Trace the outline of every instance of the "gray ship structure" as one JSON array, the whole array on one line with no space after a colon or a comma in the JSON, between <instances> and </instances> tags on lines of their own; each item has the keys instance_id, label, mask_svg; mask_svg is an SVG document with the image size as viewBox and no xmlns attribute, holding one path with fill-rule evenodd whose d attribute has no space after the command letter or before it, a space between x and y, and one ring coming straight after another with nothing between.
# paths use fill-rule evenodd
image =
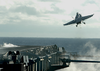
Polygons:
<instances>
[{"instance_id":1,"label":"gray ship structure","mask_svg":"<svg viewBox=\"0 0 100 71\"><path fill-rule=\"evenodd\" d=\"M72 53L65 51L65 48L63 47L59 47L56 45L51 45L49 46L22 46L18 47L10 48L1 49L0 52L0 67L1 71L54 71L60 69L66 68L70 66L70 62L83 62L88 63L86 62L96 63L100 63L100 61L96 61L76 60L73 59L73 60L70 58L71 56L76 57L80 56L76 54L78 53L72 52ZM90 55L89 57L91 57Z\"/></svg>"}]
</instances>

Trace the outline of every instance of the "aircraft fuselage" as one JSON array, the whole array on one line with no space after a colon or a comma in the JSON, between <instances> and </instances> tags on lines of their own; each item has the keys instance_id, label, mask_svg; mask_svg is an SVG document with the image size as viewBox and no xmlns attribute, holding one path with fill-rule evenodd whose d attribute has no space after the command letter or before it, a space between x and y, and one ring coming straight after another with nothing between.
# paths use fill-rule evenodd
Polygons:
<instances>
[{"instance_id":1,"label":"aircraft fuselage","mask_svg":"<svg viewBox=\"0 0 100 71\"><path fill-rule=\"evenodd\" d=\"M78 18L74 21L78 24L81 24L81 18Z\"/></svg>"}]
</instances>

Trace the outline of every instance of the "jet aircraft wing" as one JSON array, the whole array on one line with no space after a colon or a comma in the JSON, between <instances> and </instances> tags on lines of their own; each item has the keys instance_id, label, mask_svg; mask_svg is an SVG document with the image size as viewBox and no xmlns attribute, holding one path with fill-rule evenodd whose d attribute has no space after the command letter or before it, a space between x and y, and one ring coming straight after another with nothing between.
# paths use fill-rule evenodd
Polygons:
<instances>
[{"instance_id":1,"label":"jet aircraft wing","mask_svg":"<svg viewBox=\"0 0 100 71\"><path fill-rule=\"evenodd\" d=\"M63 24L65 25L63 26L72 24L76 23L75 20L73 20L65 24Z\"/></svg>"},{"instance_id":2,"label":"jet aircraft wing","mask_svg":"<svg viewBox=\"0 0 100 71\"><path fill-rule=\"evenodd\" d=\"M90 15L81 17L81 20L84 20L89 18L93 16L95 14Z\"/></svg>"}]
</instances>

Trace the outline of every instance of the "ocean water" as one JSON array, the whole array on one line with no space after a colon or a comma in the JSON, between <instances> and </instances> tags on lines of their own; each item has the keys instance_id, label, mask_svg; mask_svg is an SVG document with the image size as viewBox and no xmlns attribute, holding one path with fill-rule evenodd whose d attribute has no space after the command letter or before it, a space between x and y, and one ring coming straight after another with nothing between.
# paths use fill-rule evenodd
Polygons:
<instances>
[{"instance_id":1,"label":"ocean water","mask_svg":"<svg viewBox=\"0 0 100 71\"><path fill-rule=\"evenodd\" d=\"M56 44L58 47L63 47L67 50L65 51L74 52L81 52L79 53L83 52L82 53L84 52L85 53L89 50L94 47L97 49L99 49L97 51L100 49L100 39L82 39L68 38L20 38L6 37L0 37L0 46L3 47L1 46L6 47L2 45L6 44L10 44L19 46L23 45L38 46L54 45Z\"/></svg>"},{"instance_id":2,"label":"ocean water","mask_svg":"<svg viewBox=\"0 0 100 71\"><path fill-rule=\"evenodd\" d=\"M76 59L87 60L93 60L97 61L96 60L100 61L100 39L86 39L70 38L19 38L15 37L17 38L13 37L0 37L0 49L14 47L12 48L24 45L37 46L42 46L51 45L55 45L55 44L59 47L64 47L67 52L76 52L81 55L92 55L95 56L90 58L88 57L80 57ZM67 71L65 70L70 71L90 71L88 70L95 71L99 71L100 69L100 64L96 63L72 63L71 62L70 67L63 69L57 71Z\"/></svg>"}]
</instances>

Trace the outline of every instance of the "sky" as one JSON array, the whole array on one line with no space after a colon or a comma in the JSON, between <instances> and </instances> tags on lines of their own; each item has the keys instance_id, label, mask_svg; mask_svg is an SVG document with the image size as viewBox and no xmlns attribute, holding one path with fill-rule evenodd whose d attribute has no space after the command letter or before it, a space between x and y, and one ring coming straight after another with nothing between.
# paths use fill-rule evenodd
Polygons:
<instances>
[{"instance_id":1,"label":"sky","mask_svg":"<svg viewBox=\"0 0 100 71\"><path fill-rule=\"evenodd\" d=\"M0 0L0 37L38 37L59 38L100 38L100 1L98 0ZM76 24L65 26L62 25L74 19L75 17L77 12L79 12L82 16L91 15L89 14L94 14L94 16L84 21L87 24L82 24L78 26L80 27L76 27Z\"/></svg>"}]
</instances>

